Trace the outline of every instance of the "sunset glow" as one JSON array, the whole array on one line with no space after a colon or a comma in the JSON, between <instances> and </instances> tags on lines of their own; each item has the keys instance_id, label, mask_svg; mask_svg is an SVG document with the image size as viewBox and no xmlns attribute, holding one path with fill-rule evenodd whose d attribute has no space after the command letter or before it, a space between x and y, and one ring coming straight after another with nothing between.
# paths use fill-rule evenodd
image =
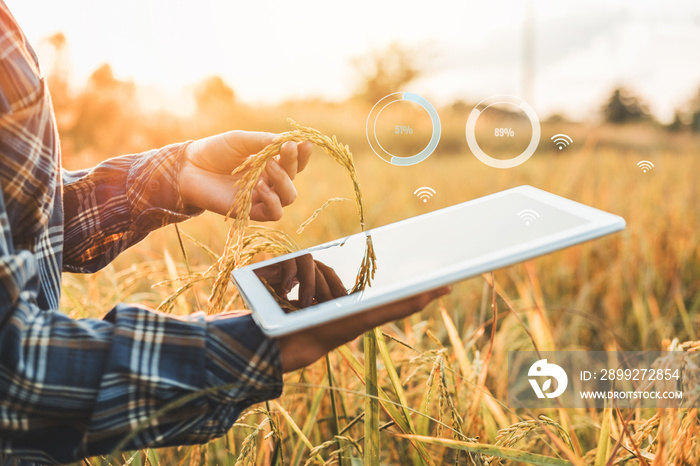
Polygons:
<instances>
[{"instance_id":1,"label":"sunset glow","mask_svg":"<svg viewBox=\"0 0 700 466\"><path fill-rule=\"evenodd\" d=\"M494 2L380 2L360 1L349 4L311 0L296 2L271 1L263 2L128 0L117 2L26 0L7 0L32 43L42 53L41 39L60 31L67 37L71 76L78 85L100 64L108 62L118 78L130 79L170 96L208 75L221 75L242 100L272 102L287 98L315 96L342 100L352 93L357 83L352 59L395 42L423 51L429 58L424 76L412 89L440 102L458 99L473 101L492 93L522 94L522 35L527 2L513 0ZM594 111L590 102L599 102L614 85L628 85L645 97L659 118L670 119L675 108L697 89L700 73L700 6L690 1L660 2L647 1L603 2L562 2L540 0L532 2L535 38L534 64L535 82L533 103L541 113L560 111L582 118Z\"/></svg>"}]
</instances>

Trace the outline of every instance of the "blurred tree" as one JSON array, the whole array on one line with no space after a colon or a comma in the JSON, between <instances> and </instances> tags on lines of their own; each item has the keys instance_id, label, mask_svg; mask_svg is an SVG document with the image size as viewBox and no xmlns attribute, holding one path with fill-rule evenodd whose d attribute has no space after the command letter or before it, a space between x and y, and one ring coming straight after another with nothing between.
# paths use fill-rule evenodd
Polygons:
<instances>
[{"instance_id":1,"label":"blurred tree","mask_svg":"<svg viewBox=\"0 0 700 466\"><path fill-rule=\"evenodd\" d=\"M194 93L198 112L205 113L213 111L215 114L219 108L230 108L234 103L234 91L218 76L212 76L205 79L196 86Z\"/></svg>"},{"instance_id":2,"label":"blurred tree","mask_svg":"<svg viewBox=\"0 0 700 466\"><path fill-rule=\"evenodd\" d=\"M63 161L69 168L78 168L90 165L110 156L164 146L175 141L193 138L192 131L186 132L192 125L181 117L162 111L144 116L138 105L137 85L133 82L116 79L109 64L104 64L94 71L82 88L71 90L69 48L65 35L59 32L43 39L38 45L43 48L40 53L50 91L60 137ZM215 105L216 101L226 101L230 103L233 99L233 91L218 78L219 82L213 79L208 86L203 86L197 101L198 108L202 111Z\"/></svg>"},{"instance_id":3,"label":"blurred tree","mask_svg":"<svg viewBox=\"0 0 700 466\"><path fill-rule=\"evenodd\" d=\"M700 133L700 88L697 93L690 103L690 110L689 112L690 116L689 121L690 129L694 132Z\"/></svg>"},{"instance_id":4,"label":"blurred tree","mask_svg":"<svg viewBox=\"0 0 700 466\"><path fill-rule=\"evenodd\" d=\"M689 116L682 111L677 109L674 114L674 119L667 127L670 131L677 132L685 130L689 126L687 121Z\"/></svg>"},{"instance_id":5,"label":"blurred tree","mask_svg":"<svg viewBox=\"0 0 700 466\"><path fill-rule=\"evenodd\" d=\"M666 127L670 130L675 132L689 130L700 134L700 87L696 94L688 103L688 104L676 110L674 116L674 120Z\"/></svg>"},{"instance_id":6,"label":"blurred tree","mask_svg":"<svg viewBox=\"0 0 700 466\"><path fill-rule=\"evenodd\" d=\"M63 33L59 32L43 39L39 44L40 48L46 45L50 48L47 54L45 50L43 56L49 56L41 62L42 67L47 66L46 81L50 93L55 115L57 127L61 138L61 149L63 161L72 160L75 154L73 140L67 135L74 124L76 115L73 97L69 86L70 80L70 74L67 39Z\"/></svg>"},{"instance_id":7,"label":"blurred tree","mask_svg":"<svg viewBox=\"0 0 700 466\"><path fill-rule=\"evenodd\" d=\"M217 132L226 130L231 128L236 112L234 91L225 82L221 77L216 76L207 77L195 86L194 93L198 122L198 126L209 131Z\"/></svg>"},{"instance_id":8,"label":"blurred tree","mask_svg":"<svg viewBox=\"0 0 700 466\"><path fill-rule=\"evenodd\" d=\"M547 122L546 123L556 124L569 123L571 122L569 118L564 114L556 112L554 113L553 113L543 121Z\"/></svg>"},{"instance_id":9,"label":"blurred tree","mask_svg":"<svg viewBox=\"0 0 700 466\"><path fill-rule=\"evenodd\" d=\"M474 105L466 102L463 100L457 99L449 107L451 111L458 115L467 114L471 109Z\"/></svg>"},{"instance_id":10,"label":"blurred tree","mask_svg":"<svg viewBox=\"0 0 700 466\"><path fill-rule=\"evenodd\" d=\"M353 60L353 65L359 76L359 87L357 96L373 104L388 94L404 90L407 85L423 74L423 65L415 50L406 48L397 43L393 43L384 49Z\"/></svg>"},{"instance_id":11,"label":"blurred tree","mask_svg":"<svg viewBox=\"0 0 700 466\"><path fill-rule=\"evenodd\" d=\"M58 117L65 108L69 106L71 100L69 90L69 77L68 50L66 36L60 32L48 37L43 41L51 47L53 54L50 68L47 75L47 81L50 91L54 108Z\"/></svg>"},{"instance_id":12,"label":"blurred tree","mask_svg":"<svg viewBox=\"0 0 700 466\"><path fill-rule=\"evenodd\" d=\"M605 121L616 124L628 123L650 119L650 114L646 105L640 99L625 88L616 88L602 109Z\"/></svg>"},{"instance_id":13,"label":"blurred tree","mask_svg":"<svg viewBox=\"0 0 700 466\"><path fill-rule=\"evenodd\" d=\"M110 65L104 64L94 71L89 78L85 88L76 98L73 103L75 110L75 122L66 134L74 140L76 153L89 148L98 152L100 156L111 155L133 150L133 142L138 139L139 117L135 84L130 81L122 81L115 78Z\"/></svg>"}]
</instances>

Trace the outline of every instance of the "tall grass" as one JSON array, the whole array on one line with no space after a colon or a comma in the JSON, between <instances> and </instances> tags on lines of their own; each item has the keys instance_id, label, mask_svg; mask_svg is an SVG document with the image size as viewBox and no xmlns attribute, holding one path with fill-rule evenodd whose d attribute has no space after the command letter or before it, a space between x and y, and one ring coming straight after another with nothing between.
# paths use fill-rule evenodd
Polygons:
<instances>
[{"instance_id":1,"label":"tall grass","mask_svg":"<svg viewBox=\"0 0 700 466\"><path fill-rule=\"evenodd\" d=\"M685 136L663 136L662 143L640 150L633 133L615 136L610 127L601 127L577 138L575 144L556 156L538 153L524 165L504 172L486 167L465 152L448 155L438 153L417 166L399 168L384 163L370 153L357 153L356 162L364 193L366 225L370 228L522 184L529 184L623 216L629 225L623 233L561 251L454 285L453 293L422 313L371 333L378 357L368 362L366 349L356 341L331 353L327 359L285 377L286 387L280 400L252 408L226 436L201 447L146 450L110 459L111 464L126 464L135 453L132 464L306 464L337 462L344 465L358 464L373 450L383 464L698 464L700 453L697 410L606 410L557 409L528 412L507 408L507 352L514 350L616 350L695 349L699 346L681 342L697 340L700 305L700 189L696 178L700 170L700 142ZM156 307L183 284L180 277L205 272L225 245L227 226L217 217L208 214L180 226L189 261L185 262L173 228L157 231L95 276L64 275L63 309L75 317L99 317L117 301L139 301ZM333 196L354 197L343 171L318 153L296 182L300 197L275 227L287 232L301 248L359 231L353 203L332 203L300 236L293 232L321 205ZM205 303L212 284L203 280L184 291L171 305L174 313L188 313ZM414 188L428 185L438 191L427 205L413 197ZM377 367L377 391L367 391L365 367ZM656 167L645 175L635 164L642 158L652 160ZM374 422L380 439L365 439L366 422ZM617 148L599 142L617 137ZM379 406L378 416L372 416L372 406ZM101 464L103 459L93 458L90 464Z\"/></svg>"}]
</instances>

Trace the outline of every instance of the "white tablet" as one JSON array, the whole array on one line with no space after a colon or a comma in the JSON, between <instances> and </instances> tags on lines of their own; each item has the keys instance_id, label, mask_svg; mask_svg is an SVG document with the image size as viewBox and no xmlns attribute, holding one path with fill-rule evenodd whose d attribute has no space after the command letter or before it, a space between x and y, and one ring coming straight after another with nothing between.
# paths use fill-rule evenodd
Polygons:
<instances>
[{"instance_id":1,"label":"white tablet","mask_svg":"<svg viewBox=\"0 0 700 466\"><path fill-rule=\"evenodd\" d=\"M254 318L264 333L270 336L279 336L315 326L461 280L624 229L625 221L620 217L529 186L521 186L356 234L334 241L238 269L233 272L232 278L252 312ZM298 279L281 287L271 282L287 265L311 258L322 265L325 275L331 274L336 285L342 281L342 296L324 301L315 299L307 307L300 307ZM362 291L343 295L353 288L365 252L366 235L371 235L376 255L376 273L370 285Z\"/></svg>"}]
</instances>

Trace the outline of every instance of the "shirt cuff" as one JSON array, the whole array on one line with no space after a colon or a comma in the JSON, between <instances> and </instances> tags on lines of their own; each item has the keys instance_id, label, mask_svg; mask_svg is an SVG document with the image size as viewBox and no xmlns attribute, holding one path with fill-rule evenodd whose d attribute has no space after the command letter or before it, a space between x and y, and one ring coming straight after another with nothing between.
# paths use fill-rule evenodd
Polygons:
<instances>
[{"instance_id":1,"label":"shirt cuff","mask_svg":"<svg viewBox=\"0 0 700 466\"><path fill-rule=\"evenodd\" d=\"M126 446L136 450L149 443L151 447L203 443L225 434L243 411L256 403L280 397L283 385L282 372L278 341L264 336L247 311L229 312L210 317L199 312L183 317L171 316L132 305L119 304L104 318L115 325L114 339L95 406L86 448L75 458L111 451L129 426L147 419L160 409L185 397L195 395L193 399L168 413L152 425L153 430L135 439Z\"/></svg>"},{"instance_id":2,"label":"shirt cuff","mask_svg":"<svg viewBox=\"0 0 700 466\"><path fill-rule=\"evenodd\" d=\"M278 341L263 334L248 311L236 311L207 317L206 368L206 387L226 387L210 395L209 398L216 407L217 413L212 427L217 430L207 433L212 437L222 436L226 432L245 409L256 403L277 398L281 395L283 386L282 369Z\"/></svg>"},{"instance_id":3,"label":"shirt cuff","mask_svg":"<svg viewBox=\"0 0 700 466\"><path fill-rule=\"evenodd\" d=\"M130 210L133 224L139 229L153 230L169 224L186 220L200 214L204 210L185 206L182 200L179 188L179 179L180 169L186 148L192 141L174 144L140 154L133 162L129 170L127 181L127 199L130 205Z\"/></svg>"}]
</instances>

